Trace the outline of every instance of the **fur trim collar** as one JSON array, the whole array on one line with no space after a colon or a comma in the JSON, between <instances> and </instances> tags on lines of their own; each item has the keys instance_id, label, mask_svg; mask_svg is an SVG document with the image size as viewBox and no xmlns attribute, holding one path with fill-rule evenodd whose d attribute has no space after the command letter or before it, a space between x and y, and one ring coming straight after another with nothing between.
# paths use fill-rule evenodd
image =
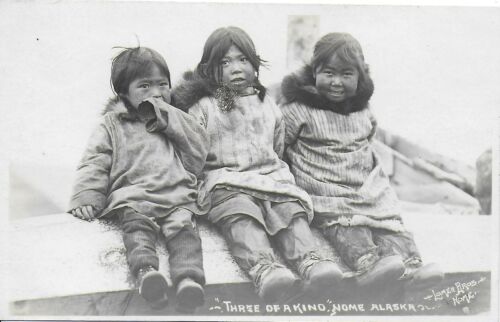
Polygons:
<instances>
[{"instance_id":1,"label":"fur trim collar","mask_svg":"<svg viewBox=\"0 0 500 322\"><path fill-rule=\"evenodd\" d=\"M125 103L118 97L120 96L116 96L109 99L108 100L104 108L101 113L101 115L105 115L109 113L118 113L119 117L123 119L132 120L138 120L136 113L135 113L126 107Z\"/></svg>"},{"instance_id":2,"label":"fur trim collar","mask_svg":"<svg viewBox=\"0 0 500 322\"><path fill-rule=\"evenodd\" d=\"M182 79L179 85L175 86L172 93L172 98L174 105L181 110L186 111L193 105L201 99L205 97L212 96L215 94L216 87L201 77L196 73L192 71L188 71L183 74Z\"/></svg>"},{"instance_id":3,"label":"fur trim collar","mask_svg":"<svg viewBox=\"0 0 500 322\"><path fill-rule=\"evenodd\" d=\"M114 112L126 113L127 109L121 99L117 96L111 98L109 98L104 108L101 113L101 115L105 115L109 113Z\"/></svg>"},{"instance_id":4,"label":"fur trim collar","mask_svg":"<svg viewBox=\"0 0 500 322\"><path fill-rule=\"evenodd\" d=\"M220 106L224 106L224 109L231 109L232 107L234 97L238 95L227 87L219 86L210 82L204 78L200 77L198 73L192 71L188 71L183 74L183 78L179 84L180 85L175 86L172 92L172 101L174 106L186 112L188 109L201 99L205 97L212 96L216 98ZM266 93L266 88L257 80L255 87L258 93L259 98L263 100Z\"/></svg>"},{"instance_id":5,"label":"fur trim collar","mask_svg":"<svg viewBox=\"0 0 500 322\"><path fill-rule=\"evenodd\" d=\"M358 92L356 96L340 103L334 103L326 99L319 94L315 86L315 81L313 75L312 67L310 65L306 65L295 73L289 75L284 78L281 87L285 105L286 104L296 102L301 103L314 108L329 110L342 114L347 114L359 111L364 109L368 106L368 102L373 93L374 87L371 77L368 81L366 88L358 88Z\"/></svg>"}]
</instances>

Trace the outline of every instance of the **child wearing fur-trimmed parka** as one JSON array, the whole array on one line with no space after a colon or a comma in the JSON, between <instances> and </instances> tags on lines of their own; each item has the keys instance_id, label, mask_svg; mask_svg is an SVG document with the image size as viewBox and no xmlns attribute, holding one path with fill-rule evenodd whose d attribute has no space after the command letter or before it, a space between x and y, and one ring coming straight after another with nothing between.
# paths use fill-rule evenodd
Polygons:
<instances>
[{"instance_id":1,"label":"child wearing fur-trimmed parka","mask_svg":"<svg viewBox=\"0 0 500 322\"><path fill-rule=\"evenodd\" d=\"M165 239L169 257L171 279L177 289L177 301L181 310L191 311L204 302L203 286L205 282L200 241L193 216L200 213L197 203L197 177L204 165L207 153L207 133L193 117L170 105L171 97L170 71L163 57L154 50L144 47L124 49L113 61L111 71L111 83L116 96L106 107L102 120L92 134L77 171L77 177L70 204L70 212L76 217L89 221L95 218L116 217L122 229L127 259L132 274L136 277L140 295L154 308L163 308L167 303L167 280L158 270L159 263L155 244L160 233Z\"/></svg>"},{"instance_id":2,"label":"child wearing fur-trimmed parka","mask_svg":"<svg viewBox=\"0 0 500 322\"><path fill-rule=\"evenodd\" d=\"M305 290L312 292L335 285L343 276L336 262L322 258L315 250L316 246L309 225L312 215L311 198L301 189L297 187L287 165L280 158L283 152L284 126L282 115L278 107L266 93L266 88L259 83L258 74L262 61L256 52L253 42L246 32L236 26L216 29L206 41L202 57L194 73L189 72L184 75L184 82L174 88L173 95L178 107L189 110L207 130L209 137L209 150L206 163L199 180L198 203L208 211L207 218L220 229L236 262L252 278L259 296L266 302L280 301L294 294L290 291L300 284L292 271L277 260L269 239L273 239L286 261L294 267L303 281Z\"/></svg>"},{"instance_id":3,"label":"child wearing fur-trimmed parka","mask_svg":"<svg viewBox=\"0 0 500 322\"><path fill-rule=\"evenodd\" d=\"M400 214L397 197L381 167L380 160L372 146L377 124L368 104L374 88L359 42L347 33L331 33L324 36L316 43L311 64L284 78L282 85L283 103L281 107L286 125L285 154L298 185L311 195L316 219L313 223L321 228L325 237L333 244L345 264L351 268L358 283L367 286L379 286L402 279L407 287L421 288L437 283L443 278L442 273L435 264L424 265L411 233L404 227Z\"/></svg>"}]
</instances>

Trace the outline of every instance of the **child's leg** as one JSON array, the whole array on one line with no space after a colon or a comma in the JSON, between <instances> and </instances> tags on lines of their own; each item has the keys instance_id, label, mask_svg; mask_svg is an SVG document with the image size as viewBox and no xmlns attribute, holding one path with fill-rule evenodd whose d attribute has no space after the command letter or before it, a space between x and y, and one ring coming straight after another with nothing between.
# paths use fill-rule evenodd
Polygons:
<instances>
[{"instance_id":1,"label":"child's leg","mask_svg":"<svg viewBox=\"0 0 500 322\"><path fill-rule=\"evenodd\" d=\"M403 258L405 266L405 270L400 279L405 280L408 288L412 288L416 289L425 288L438 283L444 278L443 273L437 264L430 263L432 264L423 265L421 257L411 232L394 232L382 229L377 229L374 233L374 237L376 244L380 247L381 253L387 256L398 254Z\"/></svg>"},{"instance_id":2,"label":"child's leg","mask_svg":"<svg viewBox=\"0 0 500 322\"><path fill-rule=\"evenodd\" d=\"M335 225L324 229L324 234L337 250L339 254L344 261L356 274L356 280L358 285L371 288L376 291L388 282L396 281L404 271L404 266L400 256L387 256L380 259L379 250L373 239L372 229L365 226L350 226L346 227L339 225Z\"/></svg>"},{"instance_id":3,"label":"child's leg","mask_svg":"<svg viewBox=\"0 0 500 322\"><path fill-rule=\"evenodd\" d=\"M193 226L186 226L167 242L167 247L169 255L170 274L173 282L176 286L180 280L187 277L191 278L201 285L205 285L205 277L203 267L203 260L202 255L201 240L197 232Z\"/></svg>"},{"instance_id":4,"label":"child's leg","mask_svg":"<svg viewBox=\"0 0 500 322\"><path fill-rule=\"evenodd\" d=\"M337 263L330 260L323 259L315 250L316 249L315 240L306 217L305 212L293 218L288 227L277 232L274 238L285 259L290 263L296 267L299 274L305 282L305 287L315 291L322 289L326 290L341 280L343 275Z\"/></svg>"},{"instance_id":5,"label":"child's leg","mask_svg":"<svg viewBox=\"0 0 500 322\"><path fill-rule=\"evenodd\" d=\"M180 209L168 216L170 220L177 220L176 225L181 225L181 228L171 236L171 226L168 221L162 227L162 231L166 237L168 237L166 244L169 255L170 274L173 283L177 288L177 300L180 308L189 311L193 310L204 303L204 292L202 287L205 283L205 276L203 266L201 240L192 218L192 213L184 209Z\"/></svg>"},{"instance_id":6,"label":"child's leg","mask_svg":"<svg viewBox=\"0 0 500 322\"><path fill-rule=\"evenodd\" d=\"M123 239L126 250L126 255L129 266L132 273L137 279L140 294L148 301L153 308L163 308L167 303L167 283L163 275L157 271L159 266L159 261L157 256L155 243L157 239L159 228L151 219L144 215L138 213L128 207L120 210L118 216L123 232Z\"/></svg>"},{"instance_id":7,"label":"child's leg","mask_svg":"<svg viewBox=\"0 0 500 322\"><path fill-rule=\"evenodd\" d=\"M179 226L176 232L171 236L169 235L171 231L168 223L162 225L162 232L167 240L166 244L169 254L170 276L175 286L183 279L189 277L201 285L205 285L205 276L203 268L203 262L201 240L192 218L193 214L189 211L184 209L179 209L168 216L173 217L166 220L176 220Z\"/></svg>"},{"instance_id":8,"label":"child's leg","mask_svg":"<svg viewBox=\"0 0 500 322\"><path fill-rule=\"evenodd\" d=\"M159 261L157 256L155 243L157 239L159 228L151 219L144 215L137 213L132 209L127 207L120 211L118 215L119 220L123 233L123 239L126 250L126 256L131 271L134 276L136 276L139 269L150 266L157 270L159 266Z\"/></svg>"},{"instance_id":9,"label":"child's leg","mask_svg":"<svg viewBox=\"0 0 500 322\"><path fill-rule=\"evenodd\" d=\"M274 238L285 259L291 263L295 263L303 259L303 257L316 250L315 243L312 231L311 231L307 220L304 213L304 216L298 216L293 219L288 227L277 232Z\"/></svg>"},{"instance_id":10,"label":"child's leg","mask_svg":"<svg viewBox=\"0 0 500 322\"><path fill-rule=\"evenodd\" d=\"M284 298L296 282L296 278L290 270L277 261L275 255L268 238L267 234L261 224L249 216L235 214L237 215L228 216L217 222L226 240L232 255L241 268L249 274L255 284L258 295L267 302L274 302Z\"/></svg>"},{"instance_id":11,"label":"child's leg","mask_svg":"<svg viewBox=\"0 0 500 322\"><path fill-rule=\"evenodd\" d=\"M261 258L267 258L275 260L275 255L266 232L257 221L250 217L245 215L234 215L220 220L217 224L221 229L221 231L226 240L232 255L240 267L246 271L248 271L258 263Z\"/></svg>"},{"instance_id":12,"label":"child's leg","mask_svg":"<svg viewBox=\"0 0 500 322\"><path fill-rule=\"evenodd\" d=\"M372 231L368 227L362 226L350 226L348 227L337 224L323 229L323 233L325 237L335 248L346 265L354 271L361 272L368 270L379 259L377 247L373 241Z\"/></svg>"},{"instance_id":13,"label":"child's leg","mask_svg":"<svg viewBox=\"0 0 500 322\"><path fill-rule=\"evenodd\" d=\"M420 266L422 261L417 247L414 241L413 234L410 232L395 232L383 229L374 229L374 241L380 249L381 256L399 255L403 258L404 262L413 265Z\"/></svg>"}]
</instances>

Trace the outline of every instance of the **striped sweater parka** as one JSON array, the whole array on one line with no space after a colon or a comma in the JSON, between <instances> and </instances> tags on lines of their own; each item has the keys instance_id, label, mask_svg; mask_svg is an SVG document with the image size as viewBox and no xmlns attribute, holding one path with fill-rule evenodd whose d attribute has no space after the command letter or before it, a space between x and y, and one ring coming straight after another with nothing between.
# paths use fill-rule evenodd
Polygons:
<instances>
[{"instance_id":1,"label":"striped sweater parka","mask_svg":"<svg viewBox=\"0 0 500 322\"><path fill-rule=\"evenodd\" d=\"M297 185L307 191L312 197L316 222L322 226L335 224L352 225L363 225L400 231L404 229L400 222L398 201L395 192L391 187L388 178L382 169L380 161L371 144L376 130L376 122L368 106L368 102L373 92L373 85L370 80L369 86L353 98L337 104L328 101L320 95L316 89L311 66L307 65L299 71L284 78L282 85L282 102L281 107L286 125L285 146L285 156L295 177Z\"/></svg>"}]
</instances>

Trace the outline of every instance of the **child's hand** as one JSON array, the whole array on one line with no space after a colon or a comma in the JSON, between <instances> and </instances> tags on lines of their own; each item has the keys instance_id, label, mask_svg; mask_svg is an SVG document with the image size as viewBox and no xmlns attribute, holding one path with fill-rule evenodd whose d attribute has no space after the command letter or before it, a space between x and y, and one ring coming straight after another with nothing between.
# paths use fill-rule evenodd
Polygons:
<instances>
[{"instance_id":1,"label":"child's hand","mask_svg":"<svg viewBox=\"0 0 500 322\"><path fill-rule=\"evenodd\" d=\"M138 114L141 121L146 123L157 120L156 119L156 114L154 108L154 106L155 100L151 98L148 100L146 100L139 104L138 109Z\"/></svg>"},{"instance_id":2,"label":"child's hand","mask_svg":"<svg viewBox=\"0 0 500 322\"><path fill-rule=\"evenodd\" d=\"M88 221L92 221L95 217L97 213L97 211L90 205L86 205L73 209L71 212L74 216L80 219Z\"/></svg>"},{"instance_id":3,"label":"child's hand","mask_svg":"<svg viewBox=\"0 0 500 322\"><path fill-rule=\"evenodd\" d=\"M167 103L161 99L152 97L147 99L140 103L137 110L138 114L140 120L145 123L146 129L149 132L154 132L163 131L167 126L168 120L168 116L167 112L169 107L174 108ZM164 113L160 112L163 111Z\"/></svg>"}]
</instances>

